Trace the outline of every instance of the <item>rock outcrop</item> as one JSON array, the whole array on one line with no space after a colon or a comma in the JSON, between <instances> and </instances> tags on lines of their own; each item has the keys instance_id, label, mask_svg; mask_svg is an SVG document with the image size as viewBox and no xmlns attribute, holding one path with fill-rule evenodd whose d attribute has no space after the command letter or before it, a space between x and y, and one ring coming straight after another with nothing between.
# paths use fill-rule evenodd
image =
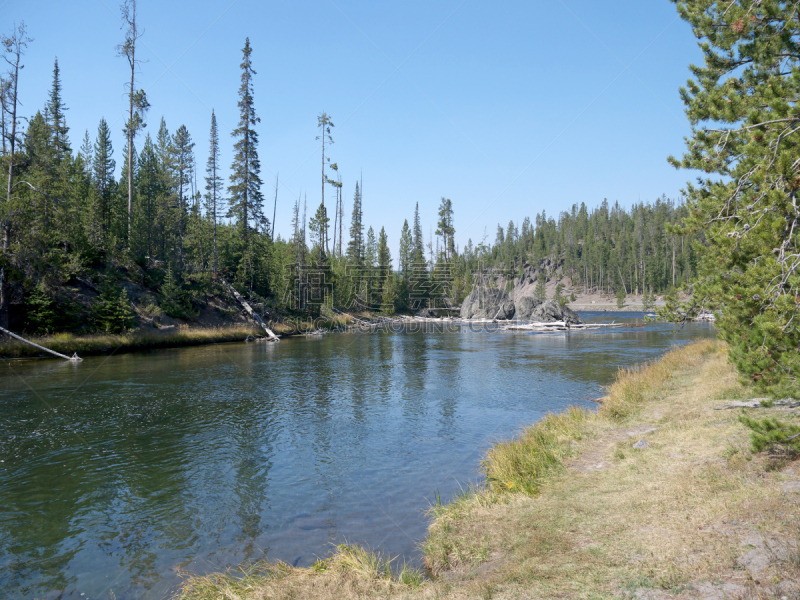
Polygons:
<instances>
[{"instance_id":1,"label":"rock outcrop","mask_svg":"<svg viewBox=\"0 0 800 600\"><path fill-rule=\"evenodd\" d=\"M529 296L523 296L515 301L516 315L518 319L539 322L546 322L563 321L573 323L581 323L580 319L576 313L566 306L562 306L554 300L541 301Z\"/></svg>"},{"instance_id":2,"label":"rock outcrop","mask_svg":"<svg viewBox=\"0 0 800 600\"><path fill-rule=\"evenodd\" d=\"M461 307L461 317L465 319L491 319L508 320L514 318L515 310L514 302L510 299L508 294L503 290L495 288L489 288L481 286L476 286L464 300Z\"/></svg>"},{"instance_id":3,"label":"rock outcrop","mask_svg":"<svg viewBox=\"0 0 800 600\"><path fill-rule=\"evenodd\" d=\"M531 296L524 296L515 300L515 313L517 319L526 320L531 320L533 313L542 303L541 301Z\"/></svg>"}]
</instances>

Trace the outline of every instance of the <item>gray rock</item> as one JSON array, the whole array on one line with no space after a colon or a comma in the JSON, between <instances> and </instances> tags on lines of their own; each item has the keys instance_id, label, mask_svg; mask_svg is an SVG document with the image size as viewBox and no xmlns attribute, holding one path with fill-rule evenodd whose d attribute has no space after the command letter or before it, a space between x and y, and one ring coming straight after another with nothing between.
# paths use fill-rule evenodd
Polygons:
<instances>
[{"instance_id":1,"label":"gray rock","mask_svg":"<svg viewBox=\"0 0 800 600\"><path fill-rule=\"evenodd\" d=\"M648 441L644 440L640 440L631 446L635 449L640 450L646 449L649 445Z\"/></svg>"},{"instance_id":2,"label":"gray rock","mask_svg":"<svg viewBox=\"0 0 800 600\"><path fill-rule=\"evenodd\" d=\"M542 303L541 301L530 296L523 296L515 301L515 314L518 319L526 320L530 320L533 313Z\"/></svg>"},{"instance_id":3,"label":"gray rock","mask_svg":"<svg viewBox=\"0 0 800 600\"><path fill-rule=\"evenodd\" d=\"M549 300L542 302L530 296L524 296L516 300L516 315L518 319L540 322L546 322L563 321L573 323L581 323L579 316L567 306L562 306L553 300Z\"/></svg>"},{"instance_id":4,"label":"gray rock","mask_svg":"<svg viewBox=\"0 0 800 600\"><path fill-rule=\"evenodd\" d=\"M513 319L515 312L515 306L505 291L500 289L476 286L465 299L462 304L461 311L461 317L467 319L499 319L504 320Z\"/></svg>"}]
</instances>

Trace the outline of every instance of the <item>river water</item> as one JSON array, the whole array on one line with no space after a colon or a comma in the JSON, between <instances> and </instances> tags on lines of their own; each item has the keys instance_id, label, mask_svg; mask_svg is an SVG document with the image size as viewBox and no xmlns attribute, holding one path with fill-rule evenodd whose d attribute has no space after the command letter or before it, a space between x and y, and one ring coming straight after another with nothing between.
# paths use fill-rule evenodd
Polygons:
<instances>
[{"instance_id":1,"label":"river water","mask_svg":"<svg viewBox=\"0 0 800 600\"><path fill-rule=\"evenodd\" d=\"M307 566L342 542L360 543L418 564L428 521L424 512L438 493L444 501L480 477L479 461L486 448L546 414L574 404L590 407L620 367L655 358L672 346L715 335L710 325L696 324L677 330L662 323L644 327L547 334L513 333L463 328L335 334L312 338L295 338L276 344L228 344L89 358L78 364L46 360L0 361L0 598L162 598L178 588L181 572L204 573L264 557ZM641 321L641 313L582 313L592 321Z\"/></svg>"}]
</instances>

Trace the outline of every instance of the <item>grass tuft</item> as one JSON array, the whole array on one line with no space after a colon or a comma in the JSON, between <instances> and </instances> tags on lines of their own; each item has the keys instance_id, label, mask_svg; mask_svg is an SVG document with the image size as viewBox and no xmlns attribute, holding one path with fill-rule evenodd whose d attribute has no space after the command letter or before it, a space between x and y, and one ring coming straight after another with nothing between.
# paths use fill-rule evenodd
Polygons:
<instances>
[{"instance_id":1,"label":"grass tuft","mask_svg":"<svg viewBox=\"0 0 800 600\"><path fill-rule=\"evenodd\" d=\"M573 443L582 439L585 433L585 424L593 417L589 411L576 407L572 407L560 414L550 413L538 423L525 429L522 434L510 441L493 446L482 461L482 465L489 490L494 493L509 492L521 492L532 495L536 495L547 475L563 468L563 459L572 453Z\"/></svg>"}]
</instances>

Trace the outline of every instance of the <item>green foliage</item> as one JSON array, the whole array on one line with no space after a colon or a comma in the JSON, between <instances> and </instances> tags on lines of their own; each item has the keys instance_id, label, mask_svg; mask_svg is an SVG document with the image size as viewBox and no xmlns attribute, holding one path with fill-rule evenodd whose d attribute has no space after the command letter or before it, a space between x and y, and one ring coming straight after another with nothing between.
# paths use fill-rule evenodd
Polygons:
<instances>
[{"instance_id":1,"label":"green foliage","mask_svg":"<svg viewBox=\"0 0 800 600\"><path fill-rule=\"evenodd\" d=\"M710 174L685 188L690 214L680 232L702 232L708 244L699 261L691 302L679 307L675 316L692 315L703 309L718 312L716 327L730 346L729 357L741 375L754 382L759 390L773 396L800 395L797 380L800 369L800 329L797 322L800 305L800 207L796 201L800 180L797 169L797 125L800 118L800 56L797 44L800 27L797 2L781 0L735 0L731 2L677 2L678 11L700 41L705 64L691 67L692 77L680 91L692 129L683 159L668 158L672 165Z\"/></svg>"},{"instance_id":2,"label":"green foliage","mask_svg":"<svg viewBox=\"0 0 800 600\"><path fill-rule=\"evenodd\" d=\"M164 282L161 287L159 301L161 309L168 315L174 318L187 319L196 315L192 308L190 298L181 281L176 278L171 267L168 267L165 275Z\"/></svg>"},{"instance_id":3,"label":"green foliage","mask_svg":"<svg viewBox=\"0 0 800 600\"><path fill-rule=\"evenodd\" d=\"M556 286L554 293L553 300L560 304L561 306L562 302L562 293L564 286L562 283L558 283Z\"/></svg>"},{"instance_id":4,"label":"green foliage","mask_svg":"<svg viewBox=\"0 0 800 600\"><path fill-rule=\"evenodd\" d=\"M134 326L134 319L127 293L123 287L119 285L110 277L106 277L100 287L100 291L91 308L91 318L95 328L108 333L120 333Z\"/></svg>"},{"instance_id":5,"label":"green foliage","mask_svg":"<svg viewBox=\"0 0 800 600\"><path fill-rule=\"evenodd\" d=\"M39 282L27 296L25 302L27 310L26 319L26 329L32 333L39 334L44 334L54 332L57 321L56 303L47 292L43 282Z\"/></svg>"},{"instance_id":6,"label":"green foliage","mask_svg":"<svg viewBox=\"0 0 800 600\"><path fill-rule=\"evenodd\" d=\"M624 303L626 298L626 294L624 288L620 287L617 291L616 297L617 299L617 307L620 309L624 307Z\"/></svg>"},{"instance_id":7,"label":"green foliage","mask_svg":"<svg viewBox=\"0 0 800 600\"><path fill-rule=\"evenodd\" d=\"M543 273L540 272L534 292L534 296L537 300L542 301L546 300L546 289L545 285L546 277Z\"/></svg>"},{"instance_id":8,"label":"green foliage","mask_svg":"<svg viewBox=\"0 0 800 600\"><path fill-rule=\"evenodd\" d=\"M769 417L765 417L761 419L752 419L743 413L738 420L751 430L751 445L754 452L759 452L777 445L794 454L800 453L800 426L788 423Z\"/></svg>"}]
</instances>

